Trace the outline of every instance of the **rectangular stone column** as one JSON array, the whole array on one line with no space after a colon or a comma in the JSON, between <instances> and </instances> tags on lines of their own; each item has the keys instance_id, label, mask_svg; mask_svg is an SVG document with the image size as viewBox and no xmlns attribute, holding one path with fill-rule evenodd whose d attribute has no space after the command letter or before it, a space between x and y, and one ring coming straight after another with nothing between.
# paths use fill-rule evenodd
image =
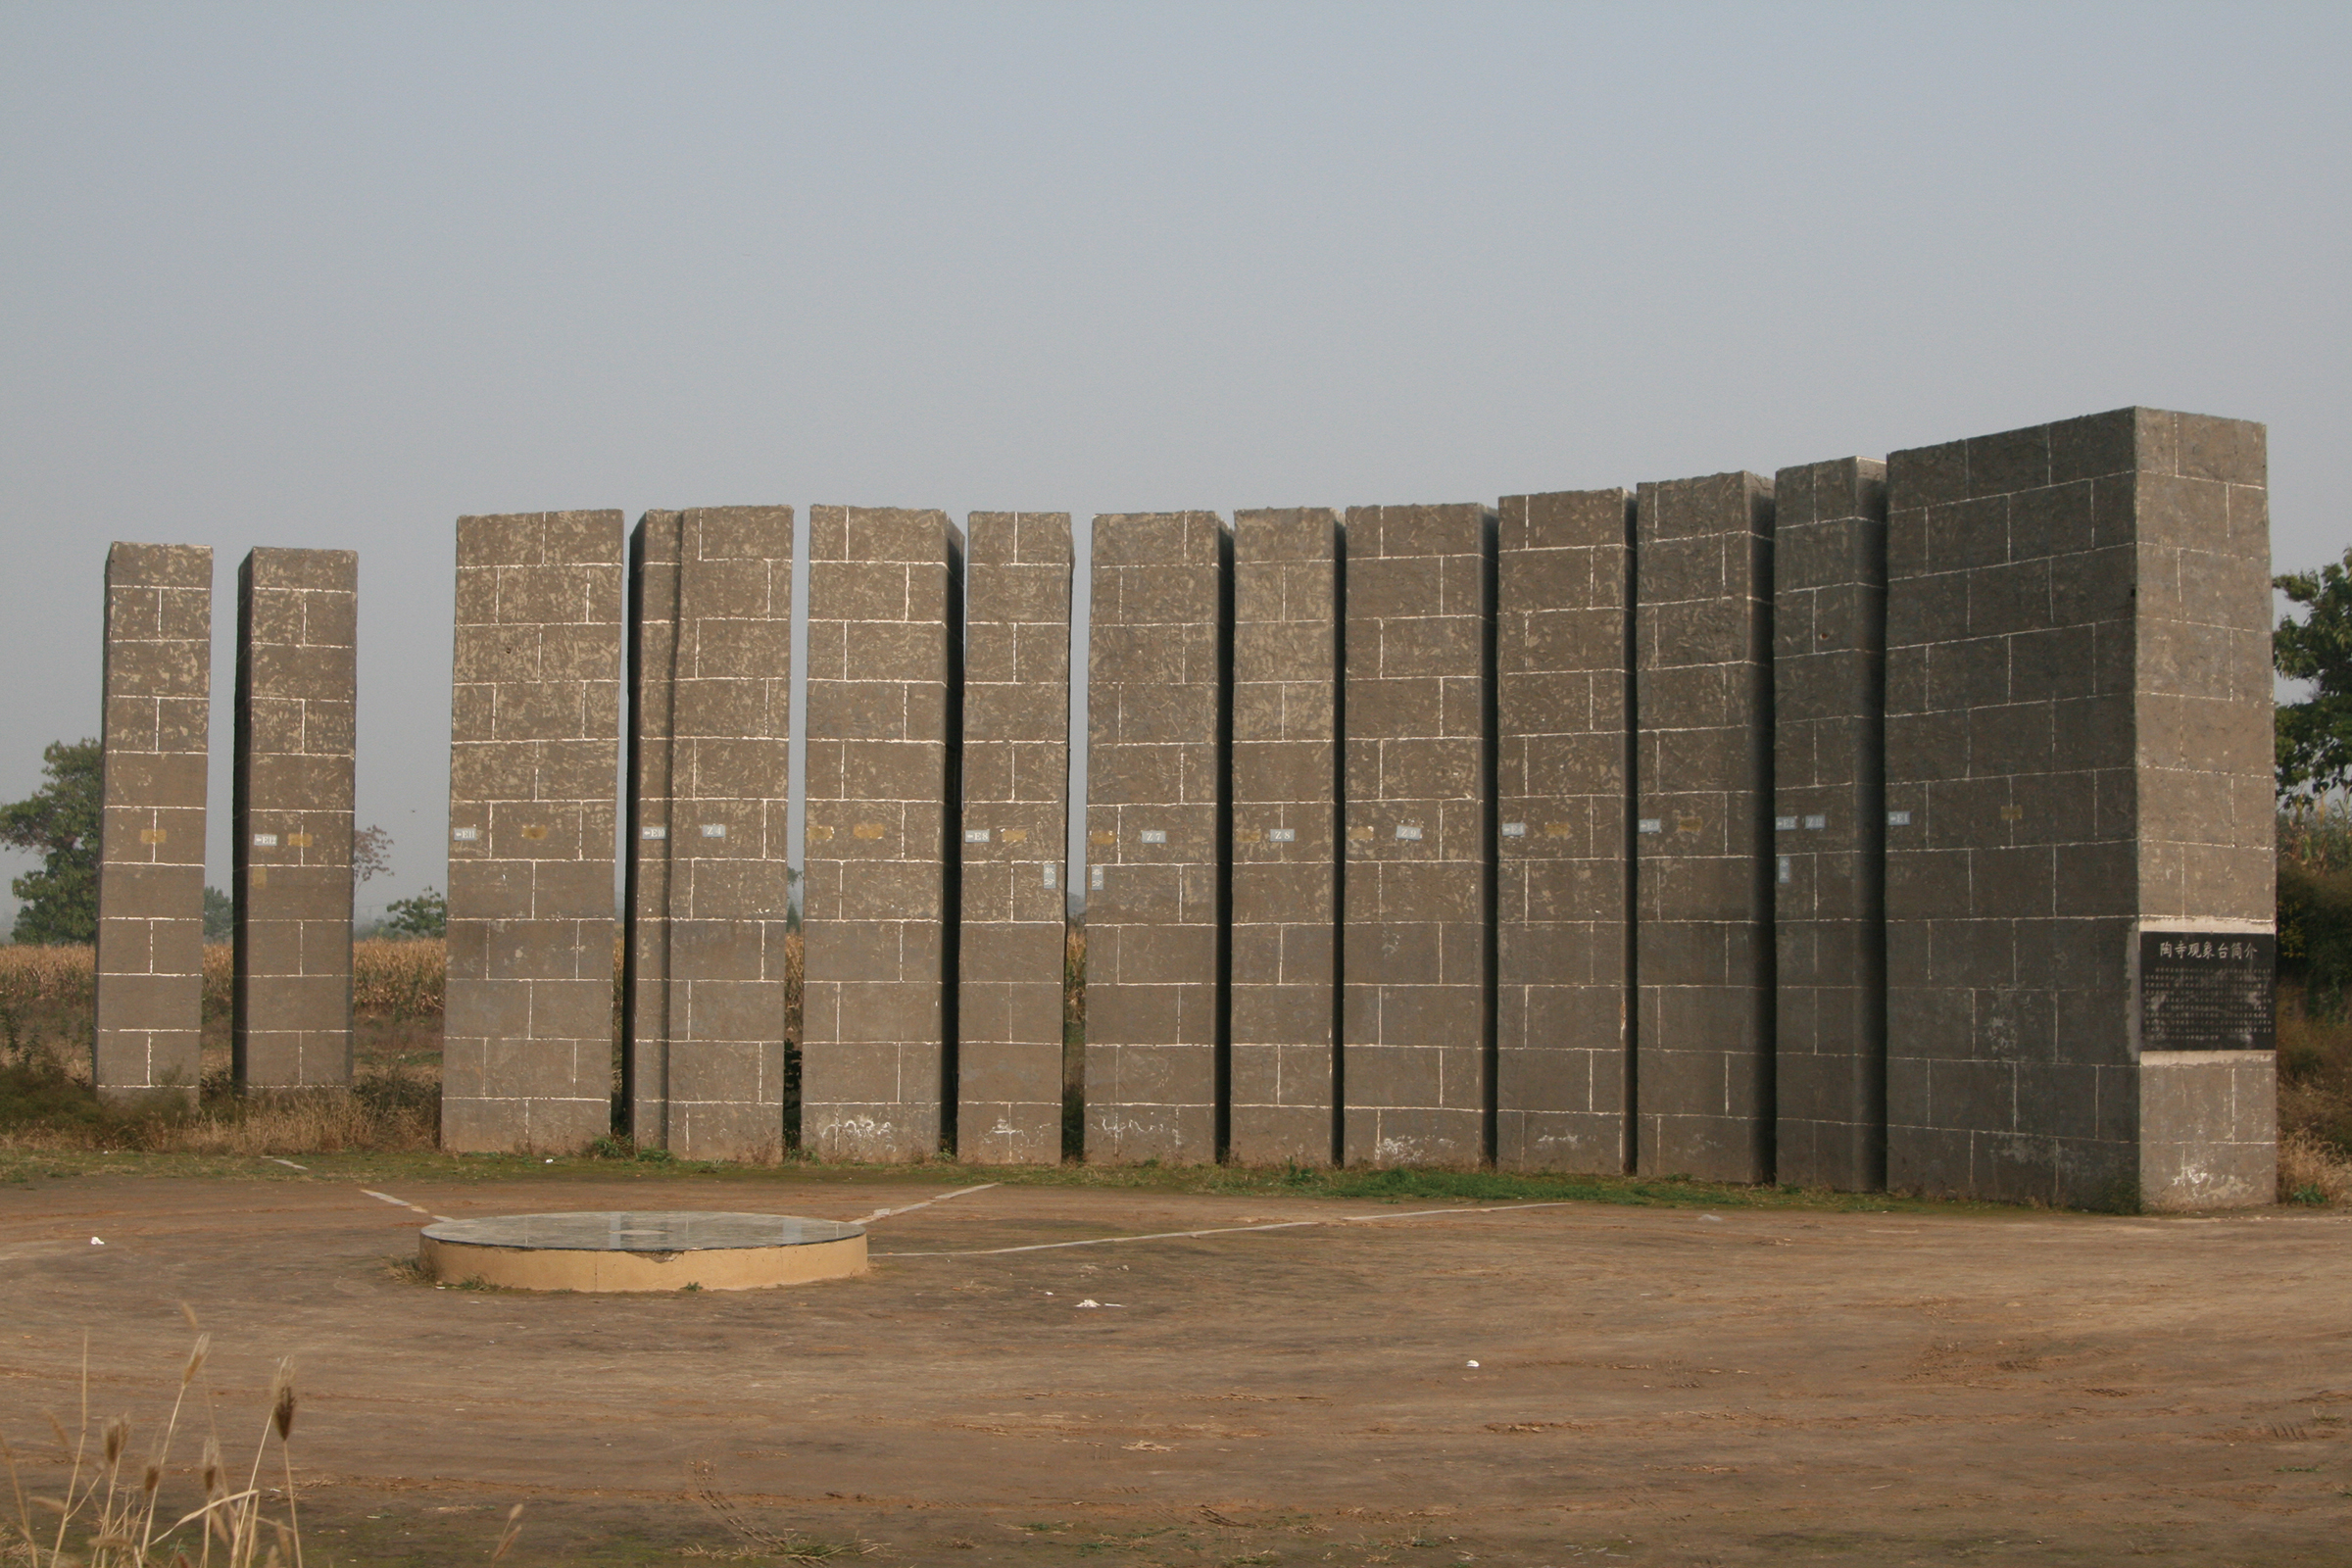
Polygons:
<instances>
[{"instance_id":1,"label":"rectangular stone column","mask_svg":"<svg viewBox=\"0 0 2352 1568\"><path fill-rule=\"evenodd\" d=\"M1066 896L1061 877L1066 857L1072 541L1068 514L982 513L968 518L965 608L957 1072L957 1154L972 1162L1055 1164L1061 1157L1062 1035Z\"/></svg>"},{"instance_id":2,"label":"rectangular stone column","mask_svg":"<svg viewBox=\"0 0 2352 1568\"><path fill-rule=\"evenodd\" d=\"M1633 498L1623 489L1507 497L1501 502L1496 634L1498 755L1496 1162L1507 1169L1621 1173L1630 1167L1633 1059L1631 628Z\"/></svg>"},{"instance_id":3,"label":"rectangular stone column","mask_svg":"<svg viewBox=\"0 0 2352 1568\"><path fill-rule=\"evenodd\" d=\"M624 582L621 514L615 510L460 517L458 523L442 1142L452 1151L569 1150L609 1133L612 1123L615 832Z\"/></svg>"},{"instance_id":4,"label":"rectangular stone column","mask_svg":"<svg viewBox=\"0 0 2352 1568\"><path fill-rule=\"evenodd\" d=\"M787 818L793 514L789 507L744 507L647 513L632 541L632 779L627 1070L631 1123L636 1142L697 1159L769 1159L781 1152L783 1134L786 937L789 894Z\"/></svg>"},{"instance_id":5,"label":"rectangular stone column","mask_svg":"<svg viewBox=\"0 0 2352 1568\"><path fill-rule=\"evenodd\" d=\"M201 987L213 556L207 547L115 543L107 562L93 1082L102 1096L118 1100L163 1095L194 1103L201 1075Z\"/></svg>"},{"instance_id":6,"label":"rectangular stone column","mask_svg":"<svg viewBox=\"0 0 2352 1568\"><path fill-rule=\"evenodd\" d=\"M232 1051L236 1082L246 1090L339 1088L350 1084L357 559L351 551L262 548L252 551L240 567L232 840L235 923Z\"/></svg>"},{"instance_id":7,"label":"rectangular stone column","mask_svg":"<svg viewBox=\"0 0 2352 1568\"><path fill-rule=\"evenodd\" d=\"M1886 580L1886 466L1881 462L1851 459L1782 469L1775 480L1774 606L1776 1026L1775 1035L1776 1180L1788 1184L1866 1192L1885 1186L1885 997L1883 717Z\"/></svg>"},{"instance_id":8,"label":"rectangular stone column","mask_svg":"<svg viewBox=\"0 0 2352 1568\"><path fill-rule=\"evenodd\" d=\"M1089 690L1088 859L1085 1089L1087 1157L1101 1162L1209 1162L1217 1155L1217 1136L1223 768L1221 737L1227 534L1213 512L1100 515L1094 521Z\"/></svg>"},{"instance_id":9,"label":"rectangular stone column","mask_svg":"<svg viewBox=\"0 0 2352 1568\"><path fill-rule=\"evenodd\" d=\"M1337 1024L1339 653L1342 537L1337 514L1325 508L1240 512L1235 528L1231 801L1230 1153L1238 1163L1326 1165L1337 1156Z\"/></svg>"},{"instance_id":10,"label":"rectangular stone column","mask_svg":"<svg viewBox=\"0 0 2352 1568\"><path fill-rule=\"evenodd\" d=\"M2268 1203L2275 1179L2275 1070L2271 1045L2273 767L2265 440L2261 425L2137 408L1890 455L1886 683L1888 1184L1899 1189L2106 1207Z\"/></svg>"},{"instance_id":11,"label":"rectangular stone column","mask_svg":"<svg viewBox=\"0 0 2352 1568\"><path fill-rule=\"evenodd\" d=\"M1484 506L1356 507L1347 513L1345 899L1343 945L1344 1155L1350 1165L1475 1165L1490 1155L1492 1004L1492 652L1494 517Z\"/></svg>"},{"instance_id":12,"label":"rectangular stone column","mask_svg":"<svg viewBox=\"0 0 2352 1568\"><path fill-rule=\"evenodd\" d=\"M803 1143L824 1158L913 1160L939 1152L951 1098L947 1023L951 900L951 703L956 668L952 630L960 593L961 539L942 512L836 507L811 508L807 734Z\"/></svg>"},{"instance_id":13,"label":"rectangular stone column","mask_svg":"<svg viewBox=\"0 0 2352 1568\"><path fill-rule=\"evenodd\" d=\"M1772 483L1752 473L1733 473L1640 486L1637 510L1638 1169L1644 1174L1685 1174L1706 1180L1758 1182L1772 1179L1774 976L1772 820Z\"/></svg>"}]
</instances>

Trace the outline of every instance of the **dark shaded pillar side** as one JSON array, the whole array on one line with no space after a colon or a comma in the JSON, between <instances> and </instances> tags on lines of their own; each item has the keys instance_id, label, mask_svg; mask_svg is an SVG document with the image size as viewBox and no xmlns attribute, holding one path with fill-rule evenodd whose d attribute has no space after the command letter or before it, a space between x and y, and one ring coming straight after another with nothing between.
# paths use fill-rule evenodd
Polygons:
<instances>
[{"instance_id":1,"label":"dark shaded pillar side","mask_svg":"<svg viewBox=\"0 0 2352 1568\"><path fill-rule=\"evenodd\" d=\"M1785 1184L1868 1192L1885 1186L1884 670L1886 612L1886 465L1849 459L1782 469L1775 480L1774 614L1777 1011L1775 1041L1776 1178Z\"/></svg>"},{"instance_id":2,"label":"dark shaded pillar side","mask_svg":"<svg viewBox=\"0 0 2352 1568\"><path fill-rule=\"evenodd\" d=\"M1066 891L1060 883L1066 855L1072 540L1068 514L976 513L967 521L962 772L957 1153L971 1162L1055 1164L1061 1157L1062 1021Z\"/></svg>"},{"instance_id":3,"label":"dark shaded pillar side","mask_svg":"<svg viewBox=\"0 0 2352 1568\"><path fill-rule=\"evenodd\" d=\"M648 514L636 535L636 693L630 843L634 864L630 1040L633 1113L640 1141L694 1158L769 1158L782 1145L788 877L787 788L793 513L787 507L743 507Z\"/></svg>"},{"instance_id":4,"label":"dark shaded pillar side","mask_svg":"<svg viewBox=\"0 0 2352 1568\"><path fill-rule=\"evenodd\" d=\"M1508 497L1501 502L1498 557L1497 679L1497 1164L1507 1169L1620 1173L1629 1167L1633 1022L1631 899L1631 673L1626 661L1632 608L1632 497L1622 489Z\"/></svg>"},{"instance_id":5,"label":"dark shaded pillar side","mask_svg":"<svg viewBox=\"0 0 2352 1568\"><path fill-rule=\"evenodd\" d=\"M442 1142L451 1151L574 1150L611 1130L613 1053L614 872L625 577L621 514L603 510L459 518L452 730L448 963L445 1014Z\"/></svg>"},{"instance_id":6,"label":"dark shaded pillar side","mask_svg":"<svg viewBox=\"0 0 2352 1568\"><path fill-rule=\"evenodd\" d=\"M1350 1165L1475 1165L1487 1156L1490 900L1488 595L1494 514L1478 505L1350 508L1347 514L1345 883L1343 1013L1346 1094L1344 1154Z\"/></svg>"},{"instance_id":7,"label":"dark shaded pillar side","mask_svg":"<svg viewBox=\"0 0 2352 1568\"><path fill-rule=\"evenodd\" d=\"M1324 1165L1333 1158L1338 897L1337 821L1339 517L1329 509L1243 511L1235 518L1232 781L1230 1157L1240 1163Z\"/></svg>"},{"instance_id":8,"label":"dark shaded pillar side","mask_svg":"<svg viewBox=\"0 0 2352 1568\"><path fill-rule=\"evenodd\" d=\"M960 544L942 511L834 507L811 508L810 526L804 935L803 1141L811 1152L828 1158L909 1161L937 1153L946 1125L948 878L942 852L948 817L951 604Z\"/></svg>"},{"instance_id":9,"label":"dark shaded pillar side","mask_svg":"<svg viewBox=\"0 0 2352 1568\"><path fill-rule=\"evenodd\" d=\"M1219 909L1220 639L1224 527L1215 513L1099 515L1094 522L1089 675L1088 859L1085 1095L1089 1160L1206 1163L1216 1158Z\"/></svg>"},{"instance_id":10,"label":"dark shaded pillar side","mask_svg":"<svg viewBox=\"0 0 2352 1568\"><path fill-rule=\"evenodd\" d=\"M232 1070L238 1087L252 1091L348 1087L352 1068L351 1023L357 560L355 552L265 548L253 550L239 567L239 629L232 793L232 897L236 910L233 959Z\"/></svg>"},{"instance_id":11,"label":"dark shaded pillar side","mask_svg":"<svg viewBox=\"0 0 2352 1568\"><path fill-rule=\"evenodd\" d=\"M1771 482L1752 473L1641 485L1637 505L1637 808L1639 1168L1643 1174L1686 1174L1702 1179L1759 1183L1773 1175L1772 687L1770 662L1773 500Z\"/></svg>"},{"instance_id":12,"label":"dark shaded pillar side","mask_svg":"<svg viewBox=\"0 0 2352 1568\"><path fill-rule=\"evenodd\" d=\"M110 1101L164 1097L194 1104L200 1080L205 831L212 606L212 556L209 547L116 543L110 547L105 573L102 767L92 1083Z\"/></svg>"}]
</instances>

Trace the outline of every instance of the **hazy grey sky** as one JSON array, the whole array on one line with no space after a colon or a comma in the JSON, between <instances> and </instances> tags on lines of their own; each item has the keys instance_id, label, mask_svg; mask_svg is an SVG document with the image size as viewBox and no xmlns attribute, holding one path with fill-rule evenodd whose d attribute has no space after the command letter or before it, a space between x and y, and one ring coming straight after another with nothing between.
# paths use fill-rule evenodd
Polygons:
<instances>
[{"instance_id":1,"label":"hazy grey sky","mask_svg":"<svg viewBox=\"0 0 2352 1568\"><path fill-rule=\"evenodd\" d=\"M253 544L357 548L362 567L360 816L397 835L395 895L443 880L453 518L462 512L773 502L1095 511L1464 500L1870 454L2138 402L2269 421L2278 561L2305 566L2352 543L2352 522L2325 476L2352 430L2352 7L2129 6L119 6L0 5L0 656L8 672L0 800L33 788L43 742L96 732L102 559L110 539L210 543L218 554L216 694L228 692L235 564ZM214 881L226 885L226 702L216 710Z\"/></svg>"}]
</instances>

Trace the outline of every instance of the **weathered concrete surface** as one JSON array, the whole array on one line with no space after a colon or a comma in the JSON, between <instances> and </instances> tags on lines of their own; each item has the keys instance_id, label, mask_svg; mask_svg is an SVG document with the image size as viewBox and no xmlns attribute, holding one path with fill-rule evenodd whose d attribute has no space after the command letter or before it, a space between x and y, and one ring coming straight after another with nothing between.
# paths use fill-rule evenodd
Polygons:
<instances>
[{"instance_id":1,"label":"weathered concrete surface","mask_svg":"<svg viewBox=\"0 0 2352 1568\"><path fill-rule=\"evenodd\" d=\"M631 740L627 1079L632 1131L639 1144L692 1158L770 1158L780 1151L784 1134L786 941L789 898L788 771L793 510L787 507L739 507L648 513L637 527L631 553L633 730Z\"/></svg>"},{"instance_id":2,"label":"weathered concrete surface","mask_svg":"<svg viewBox=\"0 0 2352 1568\"><path fill-rule=\"evenodd\" d=\"M236 1082L248 1090L348 1087L352 1068L351 994L358 558L352 551L266 549L252 550L240 568L232 834L235 924L231 1054Z\"/></svg>"},{"instance_id":3,"label":"weathered concrete surface","mask_svg":"<svg viewBox=\"0 0 2352 1568\"><path fill-rule=\"evenodd\" d=\"M456 642L452 727L448 963L443 1059L443 1146L458 1151L576 1148L611 1131L613 1070L614 874L624 579L621 514L608 510L461 517L457 526Z\"/></svg>"},{"instance_id":4,"label":"weathered concrete surface","mask_svg":"<svg viewBox=\"0 0 2352 1568\"><path fill-rule=\"evenodd\" d=\"M961 915L958 968L957 1152L966 1160L990 1163L1057 1163L1061 1156L1067 818L1072 541L1068 514L987 513L968 517L962 754Z\"/></svg>"},{"instance_id":5,"label":"weathered concrete surface","mask_svg":"<svg viewBox=\"0 0 2352 1568\"><path fill-rule=\"evenodd\" d=\"M962 561L961 536L942 512L824 506L810 512L802 1142L823 1157L906 1161L938 1152L954 1089L948 1080L949 921L955 907L951 876L951 702L960 639L954 635Z\"/></svg>"},{"instance_id":6,"label":"weathered concrete surface","mask_svg":"<svg viewBox=\"0 0 2352 1568\"><path fill-rule=\"evenodd\" d=\"M93 1082L107 1099L172 1098L193 1104L201 1072L202 905L210 687L212 555L208 547L114 543L107 567Z\"/></svg>"}]
</instances>

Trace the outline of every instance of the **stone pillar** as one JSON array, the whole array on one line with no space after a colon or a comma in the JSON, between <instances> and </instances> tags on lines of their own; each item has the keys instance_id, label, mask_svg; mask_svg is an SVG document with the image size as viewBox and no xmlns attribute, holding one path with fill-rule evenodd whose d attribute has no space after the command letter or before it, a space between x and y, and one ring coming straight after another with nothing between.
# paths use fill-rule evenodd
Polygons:
<instances>
[{"instance_id":1,"label":"stone pillar","mask_svg":"<svg viewBox=\"0 0 2352 1568\"><path fill-rule=\"evenodd\" d=\"M1087 1156L1103 1162L1209 1162L1217 1153L1222 834L1222 716L1227 534L1213 512L1099 515L1094 524L1089 693L1088 858L1085 1090Z\"/></svg>"},{"instance_id":2,"label":"stone pillar","mask_svg":"<svg viewBox=\"0 0 2352 1568\"><path fill-rule=\"evenodd\" d=\"M340 1088L350 1084L357 559L353 551L266 549L252 550L240 568L232 839L235 927L232 1054L236 1082L246 1090Z\"/></svg>"},{"instance_id":3,"label":"stone pillar","mask_svg":"<svg viewBox=\"0 0 2352 1568\"><path fill-rule=\"evenodd\" d=\"M1508 497L1501 502L1496 630L1498 739L1496 1161L1504 1168L1620 1174L1631 1166L1633 1048L1631 627L1633 498L1623 489Z\"/></svg>"},{"instance_id":4,"label":"stone pillar","mask_svg":"<svg viewBox=\"0 0 2352 1568\"><path fill-rule=\"evenodd\" d=\"M1849 459L1783 469L1775 480L1774 601L1774 730L1776 1000L1775 1054L1776 1180L1852 1192L1885 1187L1885 998L1883 719L1886 576L1885 464Z\"/></svg>"},{"instance_id":5,"label":"stone pillar","mask_svg":"<svg viewBox=\"0 0 2352 1568\"><path fill-rule=\"evenodd\" d=\"M2271 1045L2273 765L2265 441L2259 424L2129 408L2112 413L1891 455L1887 466L1886 842L1888 1184L1899 1189L2095 1206L2260 1204L2272 1201L2275 1174L2275 1068Z\"/></svg>"},{"instance_id":6,"label":"stone pillar","mask_svg":"<svg viewBox=\"0 0 2352 1568\"><path fill-rule=\"evenodd\" d=\"M635 532L631 557L633 722L626 1055L631 1124L637 1143L697 1159L769 1159L780 1153L783 1136L786 938L789 896L787 811L793 512L785 506L647 513Z\"/></svg>"},{"instance_id":7,"label":"stone pillar","mask_svg":"<svg viewBox=\"0 0 2352 1568\"><path fill-rule=\"evenodd\" d=\"M1643 484L1638 492L1637 605L1638 1170L1724 1181L1758 1182L1772 1179L1774 977L1771 616L1773 499L1771 482L1751 473Z\"/></svg>"},{"instance_id":8,"label":"stone pillar","mask_svg":"<svg viewBox=\"0 0 2352 1568\"><path fill-rule=\"evenodd\" d=\"M824 1158L913 1160L939 1152L954 1093L948 1050L955 857L950 739L959 653L960 537L942 512L830 507L811 509L807 732L803 1143Z\"/></svg>"},{"instance_id":9,"label":"stone pillar","mask_svg":"<svg viewBox=\"0 0 2352 1568\"><path fill-rule=\"evenodd\" d=\"M1466 1166L1491 1156L1492 946L1494 514L1479 505L1351 508L1347 514L1348 574L1346 618L1345 910L1343 935L1345 1157L1348 1164Z\"/></svg>"},{"instance_id":10,"label":"stone pillar","mask_svg":"<svg viewBox=\"0 0 2352 1568\"><path fill-rule=\"evenodd\" d=\"M1238 513L1235 533L1231 794L1230 1152L1237 1163L1325 1165L1337 1155L1337 1025L1339 650L1342 540L1337 514L1324 508Z\"/></svg>"},{"instance_id":11,"label":"stone pillar","mask_svg":"<svg viewBox=\"0 0 2352 1568\"><path fill-rule=\"evenodd\" d=\"M958 961L957 1154L971 1162L1055 1164L1061 1157L1066 855L1072 540L1068 514L973 514L968 521L961 779L961 913Z\"/></svg>"},{"instance_id":12,"label":"stone pillar","mask_svg":"<svg viewBox=\"0 0 2352 1568\"><path fill-rule=\"evenodd\" d=\"M621 514L605 510L463 517L458 520L442 1142L447 1150L474 1152L575 1149L611 1130L614 1038L614 850L624 583Z\"/></svg>"},{"instance_id":13,"label":"stone pillar","mask_svg":"<svg viewBox=\"0 0 2352 1568\"><path fill-rule=\"evenodd\" d=\"M200 1079L204 873L213 556L207 547L115 543L107 566L93 1082L102 1097L118 1100L162 1096L194 1103Z\"/></svg>"}]
</instances>

